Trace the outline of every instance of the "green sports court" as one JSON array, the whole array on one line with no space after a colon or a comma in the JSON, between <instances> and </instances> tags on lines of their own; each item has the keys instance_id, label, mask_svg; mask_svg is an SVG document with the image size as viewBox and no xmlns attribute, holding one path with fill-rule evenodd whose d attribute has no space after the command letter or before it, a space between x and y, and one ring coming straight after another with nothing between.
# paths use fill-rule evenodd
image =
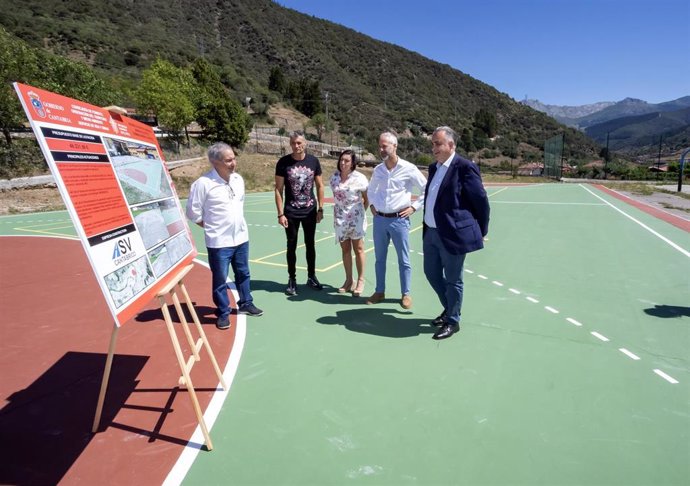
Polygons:
<instances>
[{"instance_id":1,"label":"green sports court","mask_svg":"<svg viewBox=\"0 0 690 486\"><path fill-rule=\"evenodd\" d=\"M336 292L344 278L328 205L317 231L317 270L324 289L319 292L305 286L304 248L298 247L298 296L286 297L285 234L277 224L273 193L247 194L244 213L249 224L253 296L264 315L235 323L243 328L244 340L235 339L236 370L211 429L214 451L171 440L166 449L180 459L165 477L165 484L204 485L344 484L401 485L685 485L690 483L690 221L675 217L660 218L600 187L587 184L490 185L491 221L486 249L468 255L465 266L465 289L460 332L446 341L433 341L431 321L442 310L422 271L421 213L413 216L410 236L413 309L401 309L395 250L389 249L386 302L369 307L364 300L374 289L373 243L367 238L367 284L362 298ZM69 238L77 238L66 211L0 218L0 234ZM206 257L201 228L192 227L202 263ZM193 289L196 294L210 293L210 285ZM2 272L3 285L11 284L12 276ZM138 484L149 484L143 470ZM207 333L222 333L209 323Z\"/></svg>"}]
</instances>

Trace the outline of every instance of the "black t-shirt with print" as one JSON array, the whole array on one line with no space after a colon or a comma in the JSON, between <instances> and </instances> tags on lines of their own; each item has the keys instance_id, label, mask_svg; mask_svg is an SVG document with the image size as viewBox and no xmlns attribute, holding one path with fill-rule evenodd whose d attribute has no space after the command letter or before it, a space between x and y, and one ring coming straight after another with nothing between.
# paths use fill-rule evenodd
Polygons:
<instances>
[{"instance_id":1,"label":"black t-shirt with print","mask_svg":"<svg viewBox=\"0 0 690 486\"><path fill-rule=\"evenodd\" d=\"M276 167L275 175L284 178L284 214L290 218L301 218L305 217L316 208L317 201L315 197L314 186L314 181L316 176L320 176L322 172L319 160L314 155L306 154L305 158L300 161L293 159L291 155L287 155L278 160Z\"/></svg>"}]
</instances>

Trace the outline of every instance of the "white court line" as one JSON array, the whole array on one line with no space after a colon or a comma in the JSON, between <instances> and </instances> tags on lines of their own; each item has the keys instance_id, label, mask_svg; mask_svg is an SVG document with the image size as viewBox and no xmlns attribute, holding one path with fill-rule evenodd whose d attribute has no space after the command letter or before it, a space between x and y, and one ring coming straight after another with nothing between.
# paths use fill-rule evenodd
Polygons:
<instances>
[{"instance_id":1,"label":"white court line","mask_svg":"<svg viewBox=\"0 0 690 486\"><path fill-rule=\"evenodd\" d=\"M598 203L588 203L566 202L542 202L536 201L532 202L528 201L492 201L491 205L492 204L517 204L540 205L565 205L588 206L603 206L606 204Z\"/></svg>"},{"instance_id":2,"label":"white court line","mask_svg":"<svg viewBox=\"0 0 690 486\"><path fill-rule=\"evenodd\" d=\"M485 276L484 275L478 274L477 276L482 279L486 280L489 278Z\"/></svg>"},{"instance_id":3,"label":"white court line","mask_svg":"<svg viewBox=\"0 0 690 486\"><path fill-rule=\"evenodd\" d=\"M492 281L492 283L500 287L503 287L504 284L498 281L494 281L496 280Z\"/></svg>"},{"instance_id":4,"label":"white court line","mask_svg":"<svg viewBox=\"0 0 690 486\"><path fill-rule=\"evenodd\" d=\"M534 303L539 303L539 300L536 299L528 296L529 297L526 297L527 300Z\"/></svg>"},{"instance_id":5,"label":"white court line","mask_svg":"<svg viewBox=\"0 0 690 486\"><path fill-rule=\"evenodd\" d=\"M565 319L572 324L579 327L583 325L582 324L576 320L572 318L569 317Z\"/></svg>"},{"instance_id":6,"label":"white court line","mask_svg":"<svg viewBox=\"0 0 690 486\"><path fill-rule=\"evenodd\" d=\"M464 269L465 272L471 274L475 273L474 272L474 271L468 269Z\"/></svg>"},{"instance_id":7,"label":"white court line","mask_svg":"<svg viewBox=\"0 0 690 486\"><path fill-rule=\"evenodd\" d=\"M519 295L522 293L519 290L511 288L509 288L509 291L517 295Z\"/></svg>"},{"instance_id":8,"label":"white court line","mask_svg":"<svg viewBox=\"0 0 690 486\"><path fill-rule=\"evenodd\" d=\"M236 330L234 343L226 366L224 370L223 375L227 388L223 391L219 382L216 390L203 416L207 427L210 432L219 414L223 404L229 393L233 381L236 374L246 337L246 316L238 313L236 323ZM197 426L192 436L163 483L164 486L176 486L180 485L191 467L201 447L205 440L201 428ZM232 292L236 301L240 298L237 292L233 287ZM208 264L195 258L196 262L208 268Z\"/></svg>"},{"instance_id":9,"label":"white court line","mask_svg":"<svg viewBox=\"0 0 690 486\"><path fill-rule=\"evenodd\" d=\"M643 223L628 214L615 206L590 190L590 189L586 187L581 184L578 185L597 198L603 201L608 205L625 216L633 221L677 250L683 254L690 259L690 252L684 249L677 244L660 234Z\"/></svg>"},{"instance_id":10,"label":"white court line","mask_svg":"<svg viewBox=\"0 0 690 486\"><path fill-rule=\"evenodd\" d=\"M599 333L595 331L592 331L591 334L595 337L599 339L604 342L608 342L609 340L608 338Z\"/></svg>"},{"instance_id":11,"label":"white court line","mask_svg":"<svg viewBox=\"0 0 690 486\"><path fill-rule=\"evenodd\" d=\"M667 381L672 384L679 384L678 380L677 380L669 375L658 369L655 369L652 371Z\"/></svg>"},{"instance_id":12,"label":"white court line","mask_svg":"<svg viewBox=\"0 0 690 486\"><path fill-rule=\"evenodd\" d=\"M640 360L641 358L628 350L624 348L619 348L619 351L631 358L631 359L636 360Z\"/></svg>"},{"instance_id":13,"label":"white court line","mask_svg":"<svg viewBox=\"0 0 690 486\"><path fill-rule=\"evenodd\" d=\"M545 306L544 308L550 312L555 313L553 314L558 314L559 312L558 310L549 306Z\"/></svg>"}]
</instances>

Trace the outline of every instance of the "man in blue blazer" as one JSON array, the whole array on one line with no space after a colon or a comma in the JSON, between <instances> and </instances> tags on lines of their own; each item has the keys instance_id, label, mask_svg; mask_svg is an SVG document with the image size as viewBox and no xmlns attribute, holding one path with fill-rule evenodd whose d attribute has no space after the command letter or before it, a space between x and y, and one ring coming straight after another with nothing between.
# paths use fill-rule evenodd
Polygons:
<instances>
[{"instance_id":1,"label":"man in blue blazer","mask_svg":"<svg viewBox=\"0 0 690 486\"><path fill-rule=\"evenodd\" d=\"M425 193L423 236L424 273L432 288L436 292L443 307L443 312L431 323L439 328L433 336L435 340L445 339L458 332L463 294L463 283L462 272L466 254L483 248L483 238L487 235L490 209L487 195L483 185L478 167L472 162L455 154L456 134L451 128L444 126L436 129L432 136L432 150L436 163L429 165L429 175Z\"/></svg>"}]
</instances>

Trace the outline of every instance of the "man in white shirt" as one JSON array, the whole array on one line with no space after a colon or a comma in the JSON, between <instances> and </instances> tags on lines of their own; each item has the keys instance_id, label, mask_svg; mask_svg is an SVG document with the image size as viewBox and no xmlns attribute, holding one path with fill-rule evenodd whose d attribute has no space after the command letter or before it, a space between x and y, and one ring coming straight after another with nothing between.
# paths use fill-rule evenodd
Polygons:
<instances>
[{"instance_id":1,"label":"man in white shirt","mask_svg":"<svg viewBox=\"0 0 690 486\"><path fill-rule=\"evenodd\" d=\"M235 172L237 163L234 151L229 145L219 142L208 148L208 158L213 168L192 184L186 208L186 216L204 229L209 264L212 274L212 293L218 318L216 326L220 329L228 329L230 325L229 316L231 312L227 290L228 266L232 265L235 284L239 295L238 312L258 317L264 313L254 305L250 289L249 252L249 238L247 225L243 213L245 190L243 178Z\"/></svg>"},{"instance_id":2,"label":"man in white shirt","mask_svg":"<svg viewBox=\"0 0 690 486\"><path fill-rule=\"evenodd\" d=\"M409 243L410 215L423 206L423 193L427 180L415 165L397 156L397 138L392 132L383 132L379 137L379 150L382 161L374 170L367 193L373 218L373 232L375 252L375 264L376 284L375 291L367 301L367 305L382 302L385 298L385 282L388 247L392 239L397 254L402 298L400 304L405 310L412 307L412 299L410 295L411 269L409 258ZM415 188L421 195L413 204L412 200L412 192Z\"/></svg>"}]
</instances>

